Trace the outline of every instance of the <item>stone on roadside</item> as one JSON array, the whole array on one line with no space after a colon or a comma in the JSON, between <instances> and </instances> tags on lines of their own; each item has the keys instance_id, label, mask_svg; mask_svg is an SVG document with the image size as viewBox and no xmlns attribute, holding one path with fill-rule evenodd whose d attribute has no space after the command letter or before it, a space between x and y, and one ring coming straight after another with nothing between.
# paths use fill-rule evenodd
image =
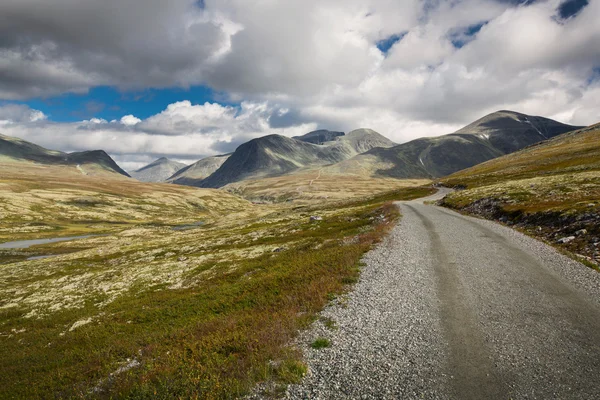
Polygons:
<instances>
[{"instance_id":1,"label":"stone on roadside","mask_svg":"<svg viewBox=\"0 0 600 400\"><path fill-rule=\"evenodd\" d=\"M567 236L569 237L564 237L557 240L557 243L565 244L570 242L575 239L575 236Z\"/></svg>"}]
</instances>

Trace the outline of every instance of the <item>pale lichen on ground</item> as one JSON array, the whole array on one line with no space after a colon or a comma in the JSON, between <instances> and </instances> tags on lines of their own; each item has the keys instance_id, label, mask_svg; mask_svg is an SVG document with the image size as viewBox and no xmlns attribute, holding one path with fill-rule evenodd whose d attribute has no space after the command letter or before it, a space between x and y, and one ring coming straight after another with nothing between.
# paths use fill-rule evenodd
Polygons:
<instances>
[{"instance_id":1,"label":"pale lichen on ground","mask_svg":"<svg viewBox=\"0 0 600 400\"><path fill-rule=\"evenodd\" d=\"M240 218L223 220L221 224L184 231L175 231L169 228L155 227L134 227L113 235L85 239L73 242L57 243L47 247L66 251L72 249L73 253L37 260L16 262L5 265L0 272L0 309L13 308L23 310L27 318L44 318L55 312L67 309L82 308L91 303L100 310L121 296L135 290L151 290L155 288L181 289L191 287L220 274L230 274L236 270L236 260L248 260L270 253L284 251L284 246L297 246L305 239L294 239L293 234L299 231L298 227L310 221L308 212L277 211L275 207L273 213L261 217L248 219ZM319 212L324 219L333 218L338 212L334 209ZM289 236L284 244L279 243L279 238ZM260 243L260 241L274 241L275 243ZM315 225L304 228L313 229Z\"/></svg>"}]
</instances>

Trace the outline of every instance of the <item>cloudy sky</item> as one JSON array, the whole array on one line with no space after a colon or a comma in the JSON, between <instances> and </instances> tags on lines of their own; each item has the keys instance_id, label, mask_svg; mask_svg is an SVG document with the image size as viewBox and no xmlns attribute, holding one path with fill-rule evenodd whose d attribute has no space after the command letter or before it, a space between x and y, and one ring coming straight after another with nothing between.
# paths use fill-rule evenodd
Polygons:
<instances>
[{"instance_id":1,"label":"cloudy sky","mask_svg":"<svg viewBox=\"0 0 600 400\"><path fill-rule=\"evenodd\" d=\"M21 137L49 148L70 151L103 148L129 171L161 156L191 162L208 155L228 152L244 141L267 134L298 135L319 128L348 131L362 126L374 129L398 142L451 132L488 113L504 108L585 126L600 120L600 0L343 0L1 0L0 5L0 133Z\"/></svg>"}]
</instances>

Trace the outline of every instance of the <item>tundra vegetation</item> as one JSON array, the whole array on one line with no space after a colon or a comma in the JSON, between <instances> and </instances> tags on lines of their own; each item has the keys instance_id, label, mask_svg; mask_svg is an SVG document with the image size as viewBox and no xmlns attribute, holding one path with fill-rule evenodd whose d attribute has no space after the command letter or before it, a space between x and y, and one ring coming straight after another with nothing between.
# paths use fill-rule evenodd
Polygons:
<instances>
[{"instance_id":1,"label":"tundra vegetation","mask_svg":"<svg viewBox=\"0 0 600 400\"><path fill-rule=\"evenodd\" d=\"M446 197L443 202L445 206L504 222L534 236L544 239L572 253L589 266L597 268L600 258L600 125L593 126L565 134L529 147L518 152L492 160L441 179L442 184L460 189Z\"/></svg>"},{"instance_id":2,"label":"tundra vegetation","mask_svg":"<svg viewBox=\"0 0 600 400\"><path fill-rule=\"evenodd\" d=\"M104 236L32 247L24 250L1 250L0 279L0 398L233 398L247 393L257 381L275 382L274 389L299 380L306 371L299 352L291 346L296 333L313 322L326 303L358 280L361 256L389 230L400 214L391 201L419 197L432 193L430 188L410 187L343 200L255 204L223 191L133 182L125 178L88 177L69 167L3 167L0 189L2 226L1 241L100 233ZM51 255L55 257L26 261L31 255ZM189 229L173 230L176 225L189 225Z\"/></svg>"}]
</instances>

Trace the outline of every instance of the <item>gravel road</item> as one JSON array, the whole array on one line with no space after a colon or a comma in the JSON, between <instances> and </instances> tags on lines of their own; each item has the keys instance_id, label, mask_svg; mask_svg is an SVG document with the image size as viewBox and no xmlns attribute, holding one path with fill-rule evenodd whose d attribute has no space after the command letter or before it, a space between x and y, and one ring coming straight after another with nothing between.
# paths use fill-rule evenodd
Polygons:
<instances>
[{"instance_id":1,"label":"gravel road","mask_svg":"<svg viewBox=\"0 0 600 400\"><path fill-rule=\"evenodd\" d=\"M322 315L335 321L338 328L328 329L320 321L300 339L310 370L301 384L289 386L286 397L293 399L600 399L600 274L559 254L549 246L493 222L467 217L445 209L414 201L401 203L402 220L381 245L366 255L361 279L352 292L324 311ZM318 350L310 349L310 343L319 337L331 339L331 347Z\"/></svg>"}]
</instances>

